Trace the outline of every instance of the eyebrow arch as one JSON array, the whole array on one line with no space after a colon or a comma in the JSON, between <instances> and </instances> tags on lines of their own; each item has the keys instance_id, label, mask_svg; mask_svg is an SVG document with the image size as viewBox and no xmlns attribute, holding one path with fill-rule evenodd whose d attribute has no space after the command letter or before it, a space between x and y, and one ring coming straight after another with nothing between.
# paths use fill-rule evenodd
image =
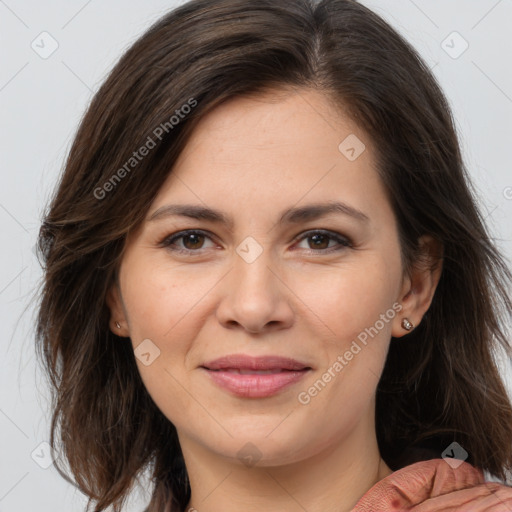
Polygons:
<instances>
[{"instance_id":1,"label":"eyebrow arch","mask_svg":"<svg viewBox=\"0 0 512 512\"><path fill-rule=\"evenodd\" d=\"M331 213L337 213L349 216L361 222L367 222L371 219L361 211L342 202L332 201L332 202L312 204L307 206L290 208L282 212L278 224L296 224L307 221L314 220ZM153 221L171 216L182 216L198 220L204 220L223 224L232 229L233 225L233 220L218 210L201 206L184 204L180 205L166 205L158 209L149 217L148 222Z\"/></svg>"}]
</instances>

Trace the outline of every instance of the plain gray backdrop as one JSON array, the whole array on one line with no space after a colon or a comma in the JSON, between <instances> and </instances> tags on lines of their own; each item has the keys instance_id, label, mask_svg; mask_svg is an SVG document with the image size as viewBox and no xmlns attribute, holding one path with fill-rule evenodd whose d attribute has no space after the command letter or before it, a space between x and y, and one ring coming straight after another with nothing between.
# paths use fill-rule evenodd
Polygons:
<instances>
[{"instance_id":1,"label":"plain gray backdrop","mask_svg":"<svg viewBox=\"0 0 512 512\"><path fill-rule=\"evenodd\" d=\"M84 510L85 499L74 487L63 480L52 465L47 446L50 414L45 381L37 366L33 346L34 310L29 301L41 274L33 249L45 205L61 170L79 121L94 93L123 51L155 21L165 13L182 2L155 0L140 1L58 0L43 2L32 0L0 0L0 71L1 153L0 220L1 232L0 305L1 352L0 370L0 512L38 511L45 512ZM512 254L512 175L511 171L512 125L512 1L505 0L365 0L365 4L384 17L418 49L440 82L452 106L461 139L462 149L491 232L509 260ZM141 490L136 492L127 511L141 511L148 501ZM511 390L509 361L503 363L503 374Z\"/></svg>"}]
</instances>

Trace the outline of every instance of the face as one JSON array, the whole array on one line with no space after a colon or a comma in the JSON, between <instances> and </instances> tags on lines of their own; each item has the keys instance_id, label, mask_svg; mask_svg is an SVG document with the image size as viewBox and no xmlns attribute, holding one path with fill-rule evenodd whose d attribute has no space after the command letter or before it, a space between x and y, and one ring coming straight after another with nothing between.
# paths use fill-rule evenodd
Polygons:
<instances>
[{"instance_id":1,"label":"face","mask_svg":"<svg viewBox=\"0 0 512 512\"><path fill-rule=\"evenodd\" d=\"M262 465L278 465L306 459L356 436L367 436L374 428L374 395L385 361L391 335L403 336L400 324L409 283L403 276L395 217L376 169L375 152L369 137L347 117L335 112L329 100L319 92L305 90L232 99L204 117L153 203L142 226L129 236L119 273L119 287L113 287L108 299L113 321L122 323L121 334L130 338L137 356L136 362L146 388L163 414L176 426L182 446L198 446L206 452L235 459L252 449ZM200 209L213 210L217 215L193 215ZM191 206L181 214L174 207ZM338 208L323 208L338 203Z\"/></svg>"}]
</instances>

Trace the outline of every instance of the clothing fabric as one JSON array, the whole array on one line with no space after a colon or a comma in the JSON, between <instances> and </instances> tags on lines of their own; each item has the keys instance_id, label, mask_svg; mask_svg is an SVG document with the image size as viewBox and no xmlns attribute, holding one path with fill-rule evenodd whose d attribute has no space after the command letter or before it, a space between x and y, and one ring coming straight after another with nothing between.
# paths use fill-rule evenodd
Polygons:
<instances>
[{"instance_id":1,"label":"clothing fabric","mask_svg":"<svg viewBox=\"0 0 512 512\"><path fill-rule=\"evenodd\" d=\"M458 467L452 467L446 460L437 458L411 464L394 472L378 482L363 495L351 512L512 512L512 487L496 482L486 482L482 471L463 461Z\"/></svg>"}]
</instances>

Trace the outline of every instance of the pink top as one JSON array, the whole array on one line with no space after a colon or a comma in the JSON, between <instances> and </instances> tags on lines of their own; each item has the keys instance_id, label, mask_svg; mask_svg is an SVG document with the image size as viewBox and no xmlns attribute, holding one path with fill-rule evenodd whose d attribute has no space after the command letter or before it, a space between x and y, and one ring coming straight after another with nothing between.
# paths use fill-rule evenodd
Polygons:
<instances>
[{"instance_id":1,"label":"pink top","mask_svg":"<svg viewBox=\"0 0 512 512\"><path fill-rule=\"evenodd\" d=\"M497 482L485 482L482 471L463 461L455 470L444 459L434 459L415 463L394 472L378 482L363 495L351 512L512 512L512 487Z\"/></svg>"}]
</instances>

